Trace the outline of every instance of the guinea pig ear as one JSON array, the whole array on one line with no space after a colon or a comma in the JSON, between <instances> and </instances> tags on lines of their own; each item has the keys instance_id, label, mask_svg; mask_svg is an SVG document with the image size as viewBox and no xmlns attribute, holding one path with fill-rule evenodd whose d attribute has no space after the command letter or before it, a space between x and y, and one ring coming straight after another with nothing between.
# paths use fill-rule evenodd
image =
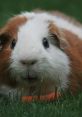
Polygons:
<instances>
[{"instance_id":1,"label":"guinea pig ear","mask_svg":"<svg viewBox=\"0 0 82 117\"><path fill-rule=\"evenodd\" d=\"M10 36L8 34L2 33L4 34L0 34L0 51L2 51L5 45L9 42Z\"/></svg>"},{"instance_id":2,"label":"guinea pig ear","mask_svg":"<svg viewBox=\"0 0 82 117\"><path fill-rule=\"evenodd\" d=\"M50 34L53 40L53 44L54 44L59 48L64 51L64 48L65 50L68 46L69 45L67 41L65 40L64 35L61 29L59 29L53 24L51 24L49 28L50 30Z\"/></svg>"}]
</instances>

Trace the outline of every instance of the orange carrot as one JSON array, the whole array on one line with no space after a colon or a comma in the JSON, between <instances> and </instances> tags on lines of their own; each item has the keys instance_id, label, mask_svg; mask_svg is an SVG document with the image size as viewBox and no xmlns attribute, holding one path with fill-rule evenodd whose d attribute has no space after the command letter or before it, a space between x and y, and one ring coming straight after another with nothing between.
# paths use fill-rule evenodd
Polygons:
<instances>
[{"instance_id":1,"label":"orange carrot","mask_svg":"<svg viewBox=\"0 0 82 117\"><path fill-rule=\"evenodd\" d=\"M46 95L38 96L22 96L22 101L25 102L40 101L53 101L57 99L61 96L60 93L56 92L58 93L51 93Z\"/></svg>"}]
</instances>

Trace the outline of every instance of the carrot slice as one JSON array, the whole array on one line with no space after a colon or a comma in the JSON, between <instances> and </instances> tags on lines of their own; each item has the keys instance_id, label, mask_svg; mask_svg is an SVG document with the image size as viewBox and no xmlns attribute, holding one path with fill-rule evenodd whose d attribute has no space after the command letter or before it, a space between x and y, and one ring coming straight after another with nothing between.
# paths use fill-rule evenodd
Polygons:
<instances>
[{"instance_id":1,"label":"carrot slice","mask_svg":"<svg viewBox=\"0 0 82 117\"><path fill-rule=\"evenodd\" d=\"M56 92L55 93L51 93L46 95L38 96L22 96L22 101L25 102L40 101L53 101L57 99L61 96L60 93Z\"/></svg>"}]
</instances>

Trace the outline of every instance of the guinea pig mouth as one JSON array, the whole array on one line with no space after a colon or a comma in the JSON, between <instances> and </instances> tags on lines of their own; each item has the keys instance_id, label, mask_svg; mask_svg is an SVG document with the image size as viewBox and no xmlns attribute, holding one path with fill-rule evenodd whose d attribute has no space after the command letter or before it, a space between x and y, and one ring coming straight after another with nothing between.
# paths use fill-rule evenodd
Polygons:
<instances>
[{"instance_id":1,"label":"guinea pig mouth","mask_svg":"<svg viewBox=\"0 0 82 117\"><path fill-rule=\"evenodd\" d=\"M23 80L30 82L30 83L38 81L38 77L36 76L31 76L29 75L25 77L24 76Z\"/></svg>"},{"instance_id":2,"label":"guinea pig mouth","mask_svg":"<svg viewBox=\"0 0 82 117\"><path fill-rule=\"evenodd\" d=\"M34 82L38 80L38 78L36 77L29 77L26 79L30 82Z\"/></svg>"}]
</instances>

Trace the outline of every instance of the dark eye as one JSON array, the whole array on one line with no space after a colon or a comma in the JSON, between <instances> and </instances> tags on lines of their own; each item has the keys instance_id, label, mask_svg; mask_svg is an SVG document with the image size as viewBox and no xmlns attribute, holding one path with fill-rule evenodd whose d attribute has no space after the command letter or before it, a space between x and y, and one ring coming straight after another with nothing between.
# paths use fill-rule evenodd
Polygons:
<instances>
[{"instance_id":1,"label":"dark eye","mask_svg":"<svg viewBox=\"0 0 82 117\"><path fill-rule=\"evenodd\" d=\"M47 38L43 38L43 45L46 49L49 48L49 43Z\"/></svg>"},{"instance_id":2,"label":"dark eye","mask_svg":"<svg viewBox=\"0 0 82 117\"><path fill-rule=\"evenodd\" d=\"M8 42L9 44L10 36L7 34L1 34L0 37L0 51L2 51L5 47L6 45L7 47Z\"/></svg>"},{"instance_id":3,"label":"dark eye","mask_svg":"<svg viewBox=\"0 0 82 117\"><path fill-rule=\"evenodd\" d=\"M11 49L15 49L14 48L16 44L16 40L14 39L13 38L11 45Z\"/></svg>"}]
</instances>

